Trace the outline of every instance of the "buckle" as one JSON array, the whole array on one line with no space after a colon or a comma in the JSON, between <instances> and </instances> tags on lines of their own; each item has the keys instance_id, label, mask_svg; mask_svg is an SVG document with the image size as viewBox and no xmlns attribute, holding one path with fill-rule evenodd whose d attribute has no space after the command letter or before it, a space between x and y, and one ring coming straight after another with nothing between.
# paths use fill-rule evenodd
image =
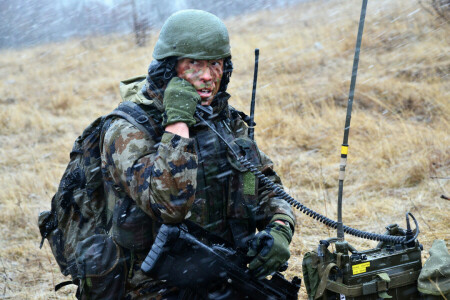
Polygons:
<instances>
[{"instance_id":1,"label":"buckle","mask_svg":"<svg viewBox=\"0 0 450 300\"><path fill-rule=\"evenodd\" d=\"M136 117L136 122L140 124L141 124L145 123L149 121L148 117L144 115L139 116L137 119Z\"/></svg>"}]
</instances>

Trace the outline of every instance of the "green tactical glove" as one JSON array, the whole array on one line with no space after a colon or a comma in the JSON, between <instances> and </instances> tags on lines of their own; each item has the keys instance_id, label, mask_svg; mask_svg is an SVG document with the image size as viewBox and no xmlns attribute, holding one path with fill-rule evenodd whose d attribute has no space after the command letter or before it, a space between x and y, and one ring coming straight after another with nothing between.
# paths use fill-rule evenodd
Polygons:
<instances>
[{"instance_id":1,"label":"green tactical glove","mask_svg":"<svg viewBox=\"0 0 450 300\"><path fill-rule=\"evenodd\" d=\"M249 264L249 268L257 278L261 279L277 271L290 257L289 245L292 239L292 231L290 226L272 222L262 231L255 235L255 236L249 243L249 249L246 256L254 257L252 261Z\"/></svg>"},{"instance_id":2,"label":"green tactical glove","mask_svg":"<svg viewBox=\"0 0 450 300\"><path fill-rule=\"evenodd\" d=\"M163 104L165 108L162 125L165 126L178 122L184 122L190 127L196 124L196 121L193 116L196 109L196 105L201 102L201 98L192 84L185 80L178 77L173 77L170 81L167 86L164 93Z\"/></svg>"}]
</instances>

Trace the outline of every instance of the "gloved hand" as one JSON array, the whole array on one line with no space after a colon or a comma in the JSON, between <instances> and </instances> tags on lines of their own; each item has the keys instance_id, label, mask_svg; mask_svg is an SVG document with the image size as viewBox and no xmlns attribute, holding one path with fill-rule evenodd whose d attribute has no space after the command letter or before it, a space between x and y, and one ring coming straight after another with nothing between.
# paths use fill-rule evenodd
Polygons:
<instances>
[{"instance_id":1,"label":"gloved hand","mask_svg":"<svg viewBox=\"0 0 450 300\"><path fill-rule=\"evenodd\" d=\"M255 236L249 243L249 249L246 256L254 257L252 261L249 264L249 268L256 277L260 279L277 271L290 257L289 245L292 239L292 231L289 225L284 225L274 222L272 222L262 231L255 235Z\"/></svg>"},{"instance_id":2,"label":"gloved hand","mask_svg":"<svg viewBox=\"0 0 450 300\"><path fill-rule=\"evenodd\" d=\"M163 121L162 125L165 126L178 122L185 122L189 127L195 125L196 121L193 116L196 109L196 105L201 102L201 98L192 84L185 80L178 77L174 77L169 82L165 90L163 100L163 104L165 108L165 112L163 116Z\"/></svg>"}]
</instances>

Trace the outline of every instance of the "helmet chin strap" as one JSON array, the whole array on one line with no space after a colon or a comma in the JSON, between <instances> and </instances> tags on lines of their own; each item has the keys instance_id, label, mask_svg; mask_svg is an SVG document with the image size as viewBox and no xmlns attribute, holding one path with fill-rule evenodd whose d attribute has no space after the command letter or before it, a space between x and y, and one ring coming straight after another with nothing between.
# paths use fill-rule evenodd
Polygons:
<instances>
[{"instance_id":1,"label":"helmet chin strap","mask_svg":"<svg viewBox=\"0 0 450 300\"><path fill-rule=\"evenodd\" d=\"M226 90L232 74L233 68L233 64L231 58L231 56L224 58L223 71L223 73L222 78L220 83L219 92L217 93L223 92L227 91Z\"/></svg>"}]
</instances>

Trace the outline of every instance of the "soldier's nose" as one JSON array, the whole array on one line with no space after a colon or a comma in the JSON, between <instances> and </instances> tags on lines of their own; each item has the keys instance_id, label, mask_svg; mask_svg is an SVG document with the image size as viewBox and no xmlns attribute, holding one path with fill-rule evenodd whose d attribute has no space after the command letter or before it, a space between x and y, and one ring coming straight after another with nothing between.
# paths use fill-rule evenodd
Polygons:
<instances>
[{"instance_id":1,"label":"soldier's nose","mask_svg":"<svg viewBox=\"0 0 450 300\"><path fill-rule=\"evenodd\" d=\"M209 68L207 67L205 68L204 68L202 73L201 75L201 79L205 81L211 81L212 79L211 72Z\"/></svg>"}]
</instances>

